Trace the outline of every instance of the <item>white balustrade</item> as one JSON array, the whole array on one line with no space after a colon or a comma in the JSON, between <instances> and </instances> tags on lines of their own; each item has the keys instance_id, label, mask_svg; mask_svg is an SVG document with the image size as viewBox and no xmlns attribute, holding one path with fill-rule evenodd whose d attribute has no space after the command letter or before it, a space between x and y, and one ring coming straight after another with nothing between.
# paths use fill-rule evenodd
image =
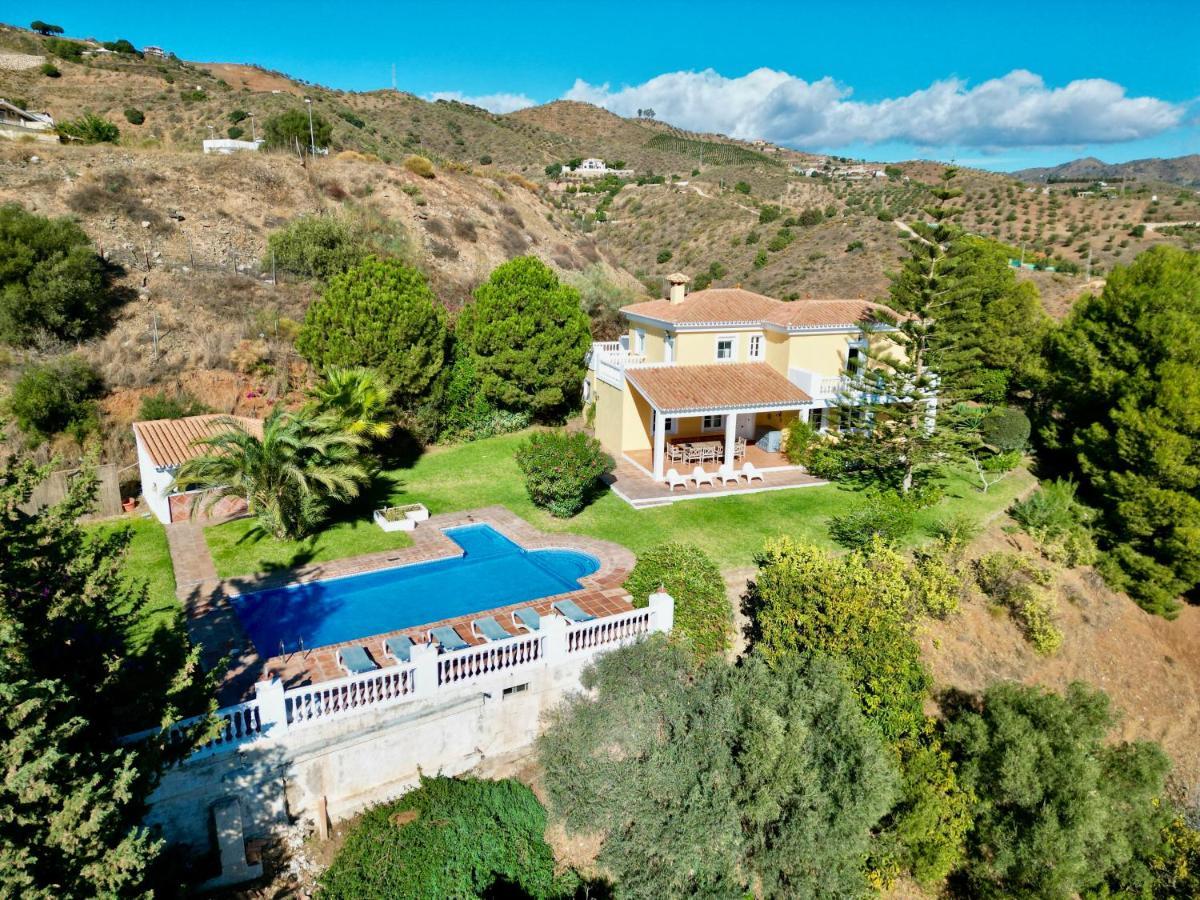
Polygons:
<instances>
[{"instance_id":1,"label":"white balustrade","mask_svg":"<svg viewBox=\"0 0 1200 900\"><path fill-rule=\"evenodd\" d=\"M630 366L645 364L645 354L628 352L620 342L594 342L590 353L589 364L600 380L619 388L624 384L624 369Z\"/></svg>"},{"instance_id":2,"label":"white balustrade","mask_svg":"<svg viewBox=\"0 0 1200 900\"><path fill-rule=\"evenodd\" d=\"M470 647L438 656L438 685L459 683L539 661L543 658L543 638L539 635L524 635Z\"/></svg>"},{"instance_id":3,"label":"white balustrade","mask_svg":"<svg viewBox=\"0 0 1200 900\"><path fill-rule=\"evenodd\" d=\"M449 696L519 669L553 668L578 659L583 666L588 657L621 646L654 631L670 632L673 624L673 599L663 592L649 597L649 606L573 624L557 614L542 617L540 630L441 654L433 644L416 644L411 651L411 661L333 680L286 689L277 677L255 683L255 698L217 711L219 731L195 750L193 757L231 749L259 738L276 739L298 729L404 703ZM206 718L196 716L176 722L168 731L167 740L175 744L190 739L189 730ZM154 736L159 729L150 729L122 739L130 743Z\"/></svg>"},{"instance_id":4,"label":"white balustrade","mask_svg":"<svg viewBox=\"0 0 1200 900\"><path fill-rule=\"evenodd\" d=\"M284 691L284 704L287 728L291 729L312 723L393 704L406 699L416 691L413 666L391 666L365 673L290 689Z\"/></svg>"},{"instance_id":5,"label":"white balustrade","mask_svg":"<svg viewBox=\"0 0 1200 900\"><path fill-rule=\"evenodd\" d=\"M652 614L650 608L641 608L618 614L571 625L567 631L567 653L571 654L593 650L599 647L626 642L650 632Z\"/></svg>"}]
</instances>

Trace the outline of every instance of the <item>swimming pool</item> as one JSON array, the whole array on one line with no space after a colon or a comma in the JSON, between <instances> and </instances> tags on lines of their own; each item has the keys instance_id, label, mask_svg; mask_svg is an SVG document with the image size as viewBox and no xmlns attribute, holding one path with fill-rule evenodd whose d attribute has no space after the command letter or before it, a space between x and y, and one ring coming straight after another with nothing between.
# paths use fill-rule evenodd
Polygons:
<instances>
[{"instance_id":1,"label":"swimming pool","mask_svg":"<svg viewBox=\"0 0 1200 900\"><path fill-rule=\"evenodd\" d=\"M232 603L240 622L262 657L339 643L578 590L579 580L600 568L597 558L573 550L524 550L487 524L479 524L447 529L443 532L464 550L463 556L234 596Z\"/></svg>"}]
</instances>

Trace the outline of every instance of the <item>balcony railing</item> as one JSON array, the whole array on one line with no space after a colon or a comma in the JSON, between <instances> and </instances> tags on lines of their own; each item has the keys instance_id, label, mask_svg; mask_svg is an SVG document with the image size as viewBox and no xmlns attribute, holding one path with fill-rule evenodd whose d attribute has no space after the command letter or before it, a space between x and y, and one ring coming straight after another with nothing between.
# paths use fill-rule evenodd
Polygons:
<instances>
[{"instance_id":1,"label":"balcony railing","mask_svg":"<svg viewBox=\"0 0 1200 900\"><path fill-rule=\"evenodd\" d=\"M789 368L788 377L791 382L811 396L815 400L833 400L847 389L848 381L845 375L839 375L829 376L809 370L796 368Z\"/></svg>"},{"instance_id":2,"label":"balcony railing","mask_svg":"<svg viewBox=\"0 0 1200 900\"><path fill-rule=\"evenodd\" d=\"M646 360L644 354L633 353L625 349L621 342L595 342L589 356L589 367L596 372L597 378L617 388L622 388L624 384L624 370L630 366L644 364Z\"/></svg>"}]
</instances>

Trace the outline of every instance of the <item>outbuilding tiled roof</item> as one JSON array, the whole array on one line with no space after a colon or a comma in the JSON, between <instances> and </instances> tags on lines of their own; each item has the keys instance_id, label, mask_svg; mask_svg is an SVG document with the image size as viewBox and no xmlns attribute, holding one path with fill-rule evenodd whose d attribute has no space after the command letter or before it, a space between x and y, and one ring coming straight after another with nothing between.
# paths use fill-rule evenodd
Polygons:
<instances>
[{"instance_id":1,"label":"outbuilding tiled roof","mask_svg":"<svg viewBox=\"0 0 1200 900\"><path fill-rule=\"evenodd\" d=\"M629 367L625 371L625 376L654 407L665 414L681 414L703 410L770 407L807 404L813 400L810 396L765 362L749 363L722 363L702 365Z\"/></svg>"},{"instance_id":2,"label":"outbuilding tiled roof","mask_svg":"<svg viewBox=\"0 0 1200 900\"><path fill-rule=\"evenodd\" d=\"M860 327L871 322L890 321L895 315L884 306L866 300L846 299L833 299L782 301L740 288L713 288L688 293L681 302L673 303L667 299L658 299L629 305L623 308L623 312L672 324L687 325L716 324L768 324L783 327Z\"/></svg>"},{"instance_id":3,"label":"outbuilding tiled roof","mask_svg":"<svg viewBox=\"0 0 1200 900\"><path fill-rule=\"evenodd\" d=\"M232 419L250 433L261 438L262 432L262 420L254 418L213 414L207 414L176 419L153 420L133 423L133 428L153 464L160 468L174 467L204 452L204 448L195 445L196 441L217 434L229 427L225 423Z\"/></svg>"}]
</instances>

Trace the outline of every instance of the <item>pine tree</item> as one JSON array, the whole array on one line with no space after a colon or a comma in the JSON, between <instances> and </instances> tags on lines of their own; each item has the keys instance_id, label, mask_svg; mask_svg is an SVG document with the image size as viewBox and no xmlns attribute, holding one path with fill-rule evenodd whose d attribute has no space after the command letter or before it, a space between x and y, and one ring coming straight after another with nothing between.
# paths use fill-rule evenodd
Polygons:
<instances>
[{"instance_id":1,"label":"pine tree","mask_svg":"<svg viewBox=\"0 0 1200 900\"><path fill-rule=\"evenodd\" d=\"M892 279L889 302L896 315L886 329L872 333L865 363L849 374L847 386L837 404L843 433L838 452L846 471L906 495L935 483L950 462L962 456L963 436L953 422L953 411L935 363L965 367L975 352L950 339L940 327L941 317L952 304L963 304L955 277L955 240L960 233L951 220L963 210L950 204L962 191L951 186L956 171L949 167L943 172L941 184L931 190L936 202L924 209L931 222L914 224L908 256ZM937 422L939 406L944 422Z\"/></svg>"},{"instance_id":2,"label":"pine tree","mask_svg":"<svg viewBox=\"0 0 1200 900\"><path fill-rule=\"evenodd\" d=\"M142 650L130 649L129 630L147 601L146 589L121 570L130 538L128 531L87 532L75 520L92 506L96 483L90 473L74 478L63 502L30 515L21 509L46 471L21 458L0 462L0 690L0 896L43 897L137 896L145 890L146 875L160 845L140 824L148 795L169 756L191 746L167 747L163 727L186 714L211 708L212 677L200 674L196 652L162 632ZM121 736L149 728L151 736L135 745L123 745ZM195 727L190 737L200 739L203 726Z\"/></svg>"}]
</instances>

